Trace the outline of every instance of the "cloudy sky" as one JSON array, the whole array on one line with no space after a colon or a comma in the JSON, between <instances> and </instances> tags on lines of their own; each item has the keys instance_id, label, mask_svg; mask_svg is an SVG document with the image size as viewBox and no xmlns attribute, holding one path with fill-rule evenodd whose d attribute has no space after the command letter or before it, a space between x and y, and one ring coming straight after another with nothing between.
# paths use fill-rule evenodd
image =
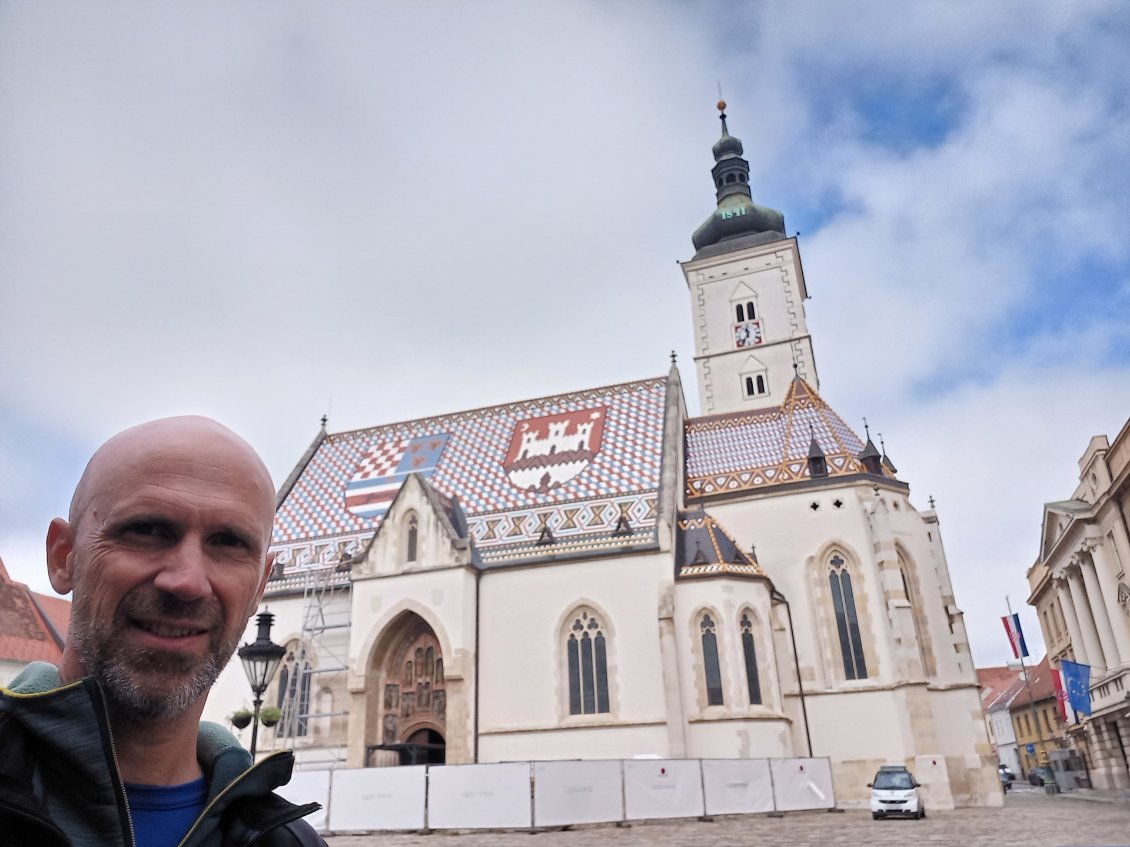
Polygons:
<instances>
[{"instance_id":1,"label":"cloudy sky","mask_svg":"<svg viewBox=\"0 0 1130 847\"><path fill-rule=\"evenodd\" d=\"M15 578L46 592L41 543L48 519L64 512L85 458L108 435L139 420L191 411L221 418L259 447L280 482L315 435L323 412L341 430L663 374L675 349L695 408L688 295L676 261L691 258L690 234L714 208L710 171L719 83L750 163L755 200L783 211L790 234L799 231L822 393L855 428L868 417L922 508L935 496L955 585L979 665L1003 662L1009 652L998 617L1027 596L1025 573L1036 557L1043 502L1069 497L1090 435L1115 435L1130 413L1130 61L1130 9L1123 2L615 3L32 3L0 1L0 556ZM1034 613L1023 611L1029 642L1040 643Z\"/></svg>"}]
</instances>

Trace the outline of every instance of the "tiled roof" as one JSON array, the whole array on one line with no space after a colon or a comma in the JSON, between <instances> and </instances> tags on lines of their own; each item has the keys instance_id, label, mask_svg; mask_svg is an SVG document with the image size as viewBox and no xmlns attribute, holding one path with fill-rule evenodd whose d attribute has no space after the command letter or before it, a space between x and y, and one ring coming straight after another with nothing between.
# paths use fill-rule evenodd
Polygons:
<instances>
[{"instance_id":1,"label":"tiled roof","mask_svg":"<svg viewBox=\"0 0 1130 847\"><path fill-rule=\"evenodd\" d=\"M471 538L486 563L605 548L611 542L616 549L654 543L667 382L664 377L342 433L319 439L277 511L273 543L284 566L315 565L341 555L331 540L348 538L354 551L369 539L407 473L418 472L441 496L458 498ZM546 544L547 527L554 543Z\"/></svg>"},{"instance_id":2,"label":"tiled roof","mask_svg":"<svg viewBox=\"0 0 1130 847\"><path fill-rule=\"evenodd\" d=\"M0 560L0 659L21 662L42 661L57 662L61 656L62 641L47 618L42 614L33 597L33 593L24 584L12 581ZM44 600L54 599L38 595Z\"/></svg>"},{"instance_id":3,"label":"tiled roof","mask_svg":"<svg viewBox=\"0 0 1130 847\"><path fill-rule=\"evenodd\" d=\"M863 441L802 378L795 377L781 406L752 411L688 419L685 429L688 497L699 498L763 489L776 485L809 480L808 462L809 449L814 437L825 456L829 477L863 473L864 468L858 457L864 447Z\"/></svg>"},{"instance_id":4,"label":"tiled roof","mask_svg":"<svg viewBox=\"0 0 1130 847\"><path fill-rule=\"evenodd\" d=\"M680 512L677 525L676 576L680 578L725 575L754 576L764 577L765 573L751 553L744 552L715 519L700 508Z\"/></svg>"},{"instance_id":5,"label":"tiled roof","mask_svg":"<svg viewBox=\"0 0 1130 847\"><path fill-rule=\"evenodd\" d=\"M1028 667L1028 686L1025 687L1022 680L1016 695L1011 704L1010 708L1026 707L1030 702L1039 702L1056 697L1055 684L1050 668L1049 657L1045 656L1039 664L1033 667Z\"/></svg>"},{"instance_id":6,"label":"tiled roof","mask_svg":"<svg viewBox=\"0 0 1130 847\"><path fill-rule=\"evenodd\" d=\"M987 711L1002 704L1006 705L1014 695L1020 674L1019 670L1005 666L995 666L975 669L980 689L980 695L983 707Z\"/></svg>"}]
</instances>

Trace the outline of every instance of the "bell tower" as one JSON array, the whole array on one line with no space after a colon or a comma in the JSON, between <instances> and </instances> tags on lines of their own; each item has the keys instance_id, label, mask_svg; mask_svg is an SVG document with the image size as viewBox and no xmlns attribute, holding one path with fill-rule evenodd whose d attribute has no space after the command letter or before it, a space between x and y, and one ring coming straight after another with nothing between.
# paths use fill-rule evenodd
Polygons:
<instances>
[{"instance_id":1,"label":"bell tower","mask_svg":"<svg viewBox=\"0 0 1130 847\"><path fill-rule=\"evenodd\" d=\"M691 296L696 365L701 415L754 410L780 405L795 374L800 376L818 390L819 384L804 308L807 293L796 239L786 236L783 214L753 202L749 184L749 162L743 158L743 142L728 133L724 101L719 102L721 137L713 146L714 165L712 172L718 206L693 235L694 257L681 265Z\"/></svg>"}]
</instances>

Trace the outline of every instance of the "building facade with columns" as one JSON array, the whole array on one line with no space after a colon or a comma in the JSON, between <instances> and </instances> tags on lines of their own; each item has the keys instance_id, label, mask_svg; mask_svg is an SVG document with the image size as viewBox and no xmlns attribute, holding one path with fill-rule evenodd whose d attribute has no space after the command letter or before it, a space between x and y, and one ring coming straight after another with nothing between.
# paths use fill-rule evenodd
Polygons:
<instances>
[{"instance_id":1,"label":"building facade with columns","mask_svg":"<svg viewBox=\"0 0 1130 847\"><path fill-rule=\"evenodd\" d=\"M277 617L275 636L289 651L267 701L283 708L284 719L262 744L296 747L302 767L368 767L411 761L483 762L575 758L828 756L841 803L866 803L868 782L881 764L906 763L928 787L931 808L1002 802L961 613L954 596L936 514L912 504L909 486L865 431L862 439L822 397L805 313L806 285L796 239L787 236L782 214L753 203L741 141L729 134L723 116L722 136L713 148L716 207L692 238L696 253L681 266L690 298L700 416L688 410L677 365L654 377L348 432L320 431L281 489L273 545L278 560L265 602ZM211 697L208 715L219 719L249 697L238 667L225 671Z\"/></svg>"},{"instance_id":2,"label":"building facade with columns","mask_svg":"<svg viewBox=\"0 0 1130 847\"><path fill-rule=\"evenodd\" d=\"M1064 658L1090 666L1091 715L1074 721L1075 735L1084 737L1094 786L1101 788L1130 788L1130 579L1126 571L1130 558L1130 420L1112 442L1102 435L1093 437L1079 461L1079 484L1069 499L1044 505L1040 557L1028 572L1031 591L1029 603L1035 606L1053 664Z\"/></svg>"}]
</instances>

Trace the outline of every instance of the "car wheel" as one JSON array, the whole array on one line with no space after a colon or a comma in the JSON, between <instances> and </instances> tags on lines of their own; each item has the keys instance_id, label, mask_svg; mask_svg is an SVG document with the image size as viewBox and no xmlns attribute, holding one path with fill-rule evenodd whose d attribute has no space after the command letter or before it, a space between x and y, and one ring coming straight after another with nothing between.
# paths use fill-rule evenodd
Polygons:
<instances>
[{"instance_id":1,"label":"car wheel","mask_svg":"<svg viewBox=\"0 0 1130 847\"><path fill-rule=\"evenodd\" d=\"M922 807L919 813L920 819L925 819L927 816L926 811L924 807Z\"/></svg>"},{"instance_id":2,"label":"car wheel","mask_svg":"<svg viewBox=\"0 0 1130 847\"><path fill-rule=\"evenodd\" d=\"M878 812L874 812L873 811L872 816L874 820L878 820L881 819L882 815Z\"/></svg>"}]
</instances>

